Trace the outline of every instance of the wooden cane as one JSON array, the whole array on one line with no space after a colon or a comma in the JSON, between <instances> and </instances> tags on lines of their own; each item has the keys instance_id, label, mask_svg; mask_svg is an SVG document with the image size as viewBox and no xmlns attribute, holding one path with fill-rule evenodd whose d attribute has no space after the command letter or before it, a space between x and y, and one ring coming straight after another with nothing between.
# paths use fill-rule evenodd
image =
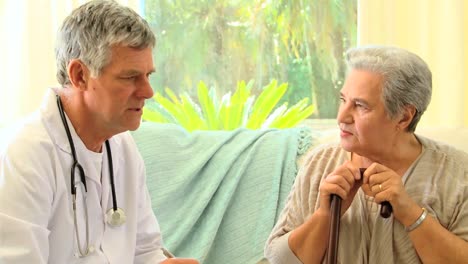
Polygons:
<instances>
[{"instance_id":1,"label":"wooden cane","mask_svg":"<svg viewBox=\"0 0 468 264\"><path fill-rule=\"evenodd\" d=\"M328 243L328 247L326 257L326 264L336 264L337 262L338 251L339 237L340 224L341 206L342 198L335 194L331 195L330 213L331 213L329 237ZM361 180L362 182L363 175L366 168L360 168Z\"/></svg>"},{"instance_id":2,"label":"wooden cane","mask_svg":"<svg viewBox=\"0 0 468 264\"><path fill-rule=\"evenodd\" d=\"M337 262L340 224L341 206L342 198L335 194L331 194L331 199L330 212L331 210L330 228L328 246L326 257L326 264L336 264ZM380 215L385 218L387 218L391 215L393 210L391 204L387 201L381 202L381 208ZM361 180L362 181L366 168L360 168Z\"/></svg>"},{"instance_id":3,"label":"wooden cane","mask_svg":"<svg viewBox=\"0 0 468 264\"><path fill-rule=\"evenodd\" d=\"M341 205L342 199L338 195L332 194L331 197L331 205L330 209L331 213L331 224L330 228L328 246L326 260L327 264L337 264L337 256L339 237L340 221Z\"/></svg>"}]
</instances>

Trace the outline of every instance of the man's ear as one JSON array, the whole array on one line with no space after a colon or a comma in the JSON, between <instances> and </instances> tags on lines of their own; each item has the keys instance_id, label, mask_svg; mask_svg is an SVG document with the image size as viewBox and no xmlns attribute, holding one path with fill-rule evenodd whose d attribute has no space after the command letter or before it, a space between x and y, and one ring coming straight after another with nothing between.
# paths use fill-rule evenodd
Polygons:
<instances>
[{"instance_id":1,"label":"man's ear","mask_svg":"<svg viewBox=\"0 0 468 264\"><path fill-rule=\"evenodd\" d=\"M81 60L75 59L74 59L69 62L68 67L67 69L69 78L72 86L81 90L85 90L87 87L87 82L90 76L90 73L87 67L83 64Z\"/></svg>"},{"instance_id":2,"label":"man's ear","mask_svg":"<svg viewBox=\"0 0 468 264\"><path fill-rule=\"evenodd\" d=\"M398 126L401 131L406 131L408 126L409 126L417 112L415 107L411 105L406 105L408 106L405 106L399 121Z\"/></svg>"}]
</instances>

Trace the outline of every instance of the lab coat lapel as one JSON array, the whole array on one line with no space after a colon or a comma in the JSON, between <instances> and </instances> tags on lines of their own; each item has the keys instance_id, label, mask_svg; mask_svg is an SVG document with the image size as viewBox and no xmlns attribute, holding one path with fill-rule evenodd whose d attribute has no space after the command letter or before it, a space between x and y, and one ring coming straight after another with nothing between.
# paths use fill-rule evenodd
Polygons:
<instances>
[{"instance_id":1,"label":"lab coat lapel","mask_svg":"<svg viewBox=\"0 0 468 264\"><path fill-rule=\"evenodd\" d=\"M43 116L43 122L48 132L51 136L51 140L63 151L71 155L71 149L66 133L64 126L62 122L57 104L56 96L56 92L50 87L47 91L41 106L40 110ZM65 114L68 123L71 131L71 133L75 133L73 127Z\"/></svg>"},{"instance_id":2,"label":"lab coat lapel","mask_svg":"<svg viewBox=\"0 0 468 264\"><path fill-rule=\"evenodd\" d=\"M56 144L58 148L68 154L71 160L73 159L71 151L71 147L65 129L64 125L60 116L59 109L57 105L56 93L54 89L50 88L46 93L45 98L40 108L43 115L43 121L46 128L51 136L51 140ZM80 157L85 149L87 152L87 150L84 144L76 132L66 113L64 114L74 143L77 159L86 171L87 166L84 164L86 160L84 157ZM92 174L85 171L86 178L96 182L97 184L101 184L100 180L100 176L92 176ZM80 182L79 177L75 177L75 182ZM60 89L66 89L65 87Z\"/></svg>"}]
</instances>

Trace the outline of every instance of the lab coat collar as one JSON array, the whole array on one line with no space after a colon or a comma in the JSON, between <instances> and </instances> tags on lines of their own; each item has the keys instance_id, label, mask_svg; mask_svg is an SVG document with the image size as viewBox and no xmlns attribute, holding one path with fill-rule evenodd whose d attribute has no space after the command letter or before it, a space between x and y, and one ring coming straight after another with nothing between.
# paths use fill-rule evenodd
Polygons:
<instances>
[{"instance_id":1,"label":"lab coat collar","mask_svg":"<svg viewBox=\"0 0 468 264\"><path fill-rule=\"evenodd\" d=\"M57 104L56 95L56 89L69 89L67 88L49 88L46 93L40 108L40 110L42 117L42 121L52 140L61 150L69 154L72 159L71 149L64 126L62 122ZM76 132L66 113L65 115L74 143L76 149L86 148L84 144ZM117 161L119 160L116 152L120 149L121 141L119 137L113 137L109 139L109 141L111 147L113 160ZM119 171L119 167L120 162L113 162L114 175ZM104 150L105 148L105 144L103 144L103 152L106 156L103 158L107 159L107 155ZM100 179L91 178L86 174L87 177L95 181L100 182Z\"/></svg>"}]
</instances>

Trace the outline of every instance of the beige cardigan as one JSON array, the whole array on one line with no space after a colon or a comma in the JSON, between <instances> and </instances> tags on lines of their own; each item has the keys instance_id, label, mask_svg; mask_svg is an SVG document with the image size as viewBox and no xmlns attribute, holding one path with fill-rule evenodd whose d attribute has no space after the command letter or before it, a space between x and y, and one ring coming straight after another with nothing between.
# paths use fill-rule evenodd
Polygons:
<instances>
[{"instance_id":1,"label":"beige cardigan","mask_svg":"<svg viewBox=\"0 0 468 264\"><path fill-rule=\"evenodd\" d=\"M447 230L468 241L468 154L446 145L418 136L423 146L422 153L402 178L407 192L421 207L425 207L431 216L438 220ZM351 206L341 219L340 238L338 257L338 263L421 263L419 258L402 224L392 217L385 219L379 216L379 206L365 196L360 189ZM319 194L318 190L321 180L344 162L350 159L350 153L345 151L337 144L321 146L313 151L306 160L305 165L299 172L284 209L265 246L265 255L272 264L300 264L301 262L289 248L288 239L290 232L303 223L319 206L318 198Z\"/></svg>"}]
</instances>

